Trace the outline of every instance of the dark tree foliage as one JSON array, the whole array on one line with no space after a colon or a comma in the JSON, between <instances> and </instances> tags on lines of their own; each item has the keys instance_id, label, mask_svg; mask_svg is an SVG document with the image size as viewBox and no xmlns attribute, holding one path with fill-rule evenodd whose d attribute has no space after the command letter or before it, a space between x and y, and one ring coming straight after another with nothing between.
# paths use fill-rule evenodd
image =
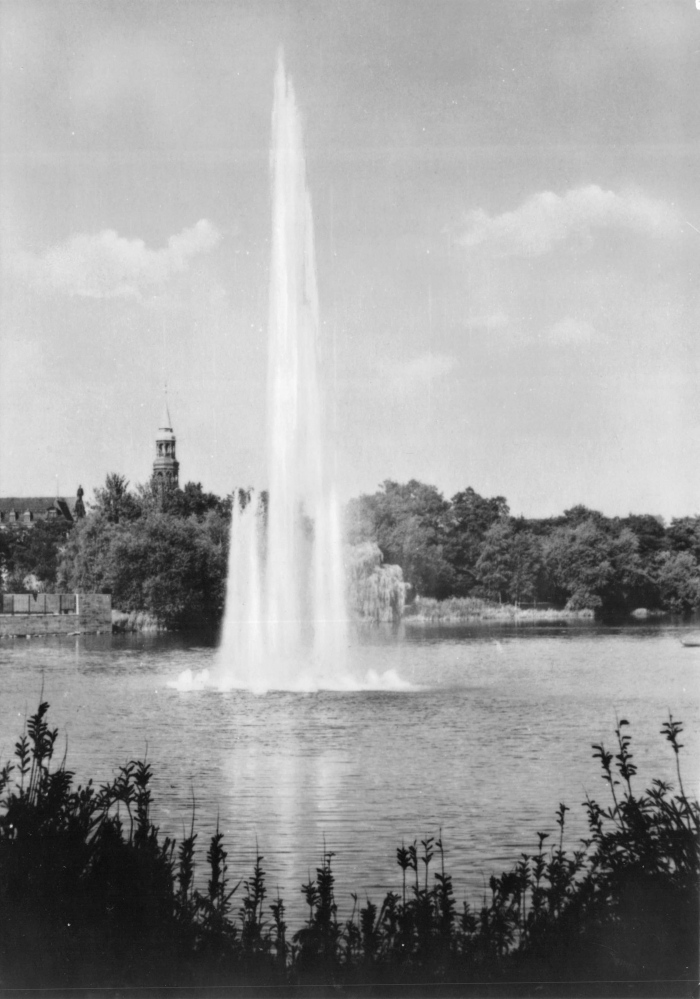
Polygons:
<instances>
[{"instance_id":1,"label":"dark tree foliage","mask_svg":"<svg viewBox=\"0 0 700 999\"><path fill-rule=\"evenodd\" d=\"M638 607L684 614L700 606L700 517L679 518L666 527L660 517L644 514L613 519L579 504L559 516L541 519L511 518L505 497L482 497L470 486L446 500L436 487L414 480L402 484L387 479L376 493L352 499L347 508L347 539L352 545L370 541L380 548L384 565L400 565L409 588L408 601L417 595L439 599L471 595L519 604L543 602L572 609L592 608L603 613L628 612ZM148 611L171 626L215 621L223 610L230 519L233 499L244 505L253 497L250 489L237 489L223 499L191 482L162 494L150 483L131 492L124 476L109 474L91 511L65 538L59 525L37 525L30 530L0 531L0 559L4 580L21 589L23 577L33 573L48 589L111 590L116 609Z\"/></svg>"},{"instance_id":2,"label":"dark tree foliage","mask_svg":"<svg viewBox=\"0 0 700 999\"><path fill-rule=\"evenodd\" d=\"M585 505L579 504L569 509L564 511L563 518L565 524L574 528L584 523L592 522L600 527L604 526L606 519L603 514L597 511L589 509Z\"/></svg>"},{"instance_id":3,"label":"dark tree foliage","mask_svg":"<svg viewBox=\"0 0 700 999\"><path fill-rule=\"evenodd\" d=\"M220 618L224 605L227 550L227 529L221 517L213 512L201 522L193 518L181 518L154 510L145 513L133 522L110 523L99 514L88 515L75 529L68 545L62 565L63 583L68 590L111 591L113 607L123 611L147 611L168 627L212 624Z\"/></svg>"},{"instance_id":4,"label":"dark tree foliage","mask_svg":"<svg viewBox=\"0 0 700 999\"><path fill-rule=\"evenodd\" d=\"M538 579L543 562L542 549L538 538L529 532L516 530L514 520L504 517L493 524L485 534L475 568L478 583L477 594L503 602L519 603L535 601L537 595Z\"/></svg>"},{"instance_id":5,"label":"dark tree foliage","mask_svg":"<svg viewBox=\"0 0 700 999\"><path fill-rule=\"evenodd\" d=\"M97 502L89 514L76 525L62 555L59 574L61 587L68 591L110 591L114 608L123 611L146 611L167 627L199 627L217 623L223 612L228 549L229 526L226 503L213 494L204 492L200 484L188 483L183 490L173 489L163 498L149 485L130 493L126 480L122 476L110 475L103 490L97 490Z\"/></svg>"},{"instance_id":6,"label":"dark tree foliage","mask_svg":"<svg viewBox=\"0 0 700 999\"><path fill-rule=\"evenodd\" d=\"M76 524L70 538L60 553L58 585L63 591L107 591L111 593L113 607L124 612L146 611L167 628L206 627L219 622L224 608L231 512L234 493L241 504L250 500L252 490L235 490L225 499L204 491L200 483L189 482L181 489L174 487L162 492L152 481L131 491L125 477L113 474L108 476L104 488L96 490L96 501L88 515ZM266 505L267 496L263 493L260 500Z\"/></svg>"},{"instance_id":7,"label":"dark tree foliage","mask_svg":"<svg viewBox=\"0 0 700 999\"><path fill-rule=\"evenodd\" d=\"M691 611L700 605L700 578L697 561L689 551L680 552L664 552L659 555L655 564L657 585L662 606L676 613L683 613Z\"/></svg>"},{"instance_id":8,"label":"dark tree foliage","mask_svg":"<svg viewBox=\"0 0 700 999\"><path fill-rule=\"evenodd\" d=\"M223 835L217 827L206 853L207 879L195 879L197 849L194 816L180 843L162 836L151 820L151 766L138 760L120 766L116 777L103 785L75 786L73 774L53 757L58 733L49 727L44 701L15 745L14 762L0 769L0 972L4 989L69 989L71 994L137 986L140 990L227 986L226 995L247 989L263 995L349 990L400 985L421 994L484 995L496 984L500 995L542 995L692 995L697 984L700 868L700 807L685 793L679 759L682 724L670 716L660 729L676 756L677 787L656 779L645 792L635 786L636 767L626 718L617 723L614 749L592 745L610 796L606 806L587 796L588 836L570 851L564 803L556 810L556 833L538 832L538 844L499 876L491 875L480 908L457 902L441 833L396 849L401 885L377 903L354 894L351 918L341 921L330 849L301 889L309 910L305 924L289 935L281 896L269 900L262 855L256 855L252 875L231 884ZM429 982L444 988L427 992Z\"/></svg>"},{"instance_id":9,"label":"dark tree foliage","mask_svg":"<svg viewBox=\"0 0 700 999\"><path fill-rule=\"evenodd\" d=\"M442 598L453 592L453 571L445 553L450 505L436 488L413 480L404 485L388 480L383 483L380 491L371 496L364 495L350 503L348 514L350 540L354 543L371 540L377 543L387 564L399 564L414 593Z\"/></svg>"},{"instance_id":10,"label":"dark tree foliage","mask_svg":"<svg viewBox=\"0 0 700 999\"><path fill-rule=\"evenodd\" d=\"M488 498L481 497L473 488L469 487L452 497L449 514L449 523L445 551L454 571L453 595L464 596L471 592L476 585L482 582L477 574L476 567L485 537L491 527L509 516L509 507L503 496Z\"/></svg>"},{"instance_id":11,"label":"dark tree foliage","mask_svg":"<svg viewBox=\"0 0 700 999\"><path fill-rule=\"evenodd\" d=\"M62 553L73 526L62 519L57 520L40 520L29 526L0 531L0 566L3 570L4 584L3 589L7 592L21 592L32 587L25 584L27 577L34 577L34 581L45 591L51 591L57 587L58 568Z\"/></svg>"},{"instance_id":12,"label":"dark tree foliage","mask_svg":"<svg viewBox=\"0 0 700 999\"><path fill-rule=\"evenodd\" d=\"M4 590L6 586L11 569L11 562L13 551L13 540L12 533L7 529L4 530L0 529L0 588Z\"/></svg>"},{"instance_id":13,"label":"dark tree foliage","mask_svg":"<svg viewBox=\"0 0 700 999\"><path fill-rule=\"evenodd\" d=\"M700 516L676 519L666 528L661 518L645 514L613 519L579 504L565 511L562 516L539 519L511 518L504 497L483 498L471 486L446 501L434 487L413 481L405 485L387 481L377 493L360 497L349 505L349 541L356 543L367 541L378 543L386 564L398 564L416 594L429 597L474 596L515 603L543 602L572 609L594 609L604 613L628 612L638 607L684 613L700 606Z\"/></svg>"},{"instance_id":14,"label":"dark tree foliage","mask_svg":"<svg viewBox=\"0 0 700 999\"><path fill-rule=\"evenodd\" d=\"M647 514L637 515L632 514L620 519L618 523L621 529L628 528L638 539L638 549L640 557L645 559L667 549L670 543L670 534L671 528L665 529L662 518Z\"/></svg>"},{"instance_id":15,"label":"dark tree foliage","mask_svg":"<svg viewBox=\"0 0 700 999\"><path fill-rule=\"evenodd\" d=\"M673 552L688 552L694 557L696 561L700 561L700 516L673 519L667 531L668 545Z\"/></svg>"},{"instance_id":16,"label":"dark tree foliage","mask_svg":"<svg viewBox=\"0 0 700 999\"><path fill-rule=\"evenodd\" d=\"M115 473L107 474L104 488L95 490L95 510L100 514L110 523L126 522L136 520L142 513L141 507L137 499L128 489L129 484L125 477Z\"/></svg>"},{"instance_id":17,"label":"dark tree foliage","mask_svg":"<svg viewBox=\"0 0 700 999\"><path fill-rule=\"evenodd\" d=\"M202 519L209 511L223 512L224 505L221 499L214 493L208 493L203 490L201 483L188 482L182 489L175 489L166 494L166 501L163 508L175 516L186 518L192 516Z\"/></svg>"}]
</instances>

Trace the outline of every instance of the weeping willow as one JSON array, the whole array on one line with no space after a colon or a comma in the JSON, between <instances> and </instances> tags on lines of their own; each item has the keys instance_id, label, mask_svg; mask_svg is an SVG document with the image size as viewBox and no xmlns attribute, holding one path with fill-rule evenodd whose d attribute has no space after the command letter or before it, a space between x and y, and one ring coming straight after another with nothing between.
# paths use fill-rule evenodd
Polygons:
<instances>
[{"instance_id":1,"label":"weeping willow","mask_svg":"<svg viewBox=\"0 0 700 999\"><path fill-rule=\"evenodd\" d=\"M358 545L350 547L346 553L349 605L356 616L362 619L377 622L395 622L401 619L404 609L407 586L404 582L401 566L383 564L383 556L377 544L373 542L365 542Z\"/></svg>"}]
</instances>

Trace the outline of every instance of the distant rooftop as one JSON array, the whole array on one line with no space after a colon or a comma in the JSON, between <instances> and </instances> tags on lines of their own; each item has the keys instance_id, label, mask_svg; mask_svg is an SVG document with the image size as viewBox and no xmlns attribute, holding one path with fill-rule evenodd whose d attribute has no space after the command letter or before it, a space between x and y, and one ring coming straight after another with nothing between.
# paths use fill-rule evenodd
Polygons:
<instances>
[{"instance_id":1,"label":"distant rooftop","mask_svg":"<svg viewBox=\"0 0 700 999\"><path fill-rule=\"evenodd\" d=\"M51 515L51 511L70 522L74 520L72 512L77 501L77 497L64 498L56 497L0 497L0 522L5 523L9 522L11 513L16 514L17 519L21 521L24 514L29 513L31 520L38 519L45 519Z\"/></svg>"}]
</instances>

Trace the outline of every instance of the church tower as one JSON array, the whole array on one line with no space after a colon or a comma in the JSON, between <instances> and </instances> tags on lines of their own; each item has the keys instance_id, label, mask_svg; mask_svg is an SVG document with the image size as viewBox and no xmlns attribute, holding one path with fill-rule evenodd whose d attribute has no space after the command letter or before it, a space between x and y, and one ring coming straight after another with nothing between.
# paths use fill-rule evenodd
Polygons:
<instances>
[{"instance_id":1,"label":"church tower","mask_svg":"<svg viewBox=\"0 0 700 999\"><path fill-rule=\"evenodd\" d=\"M172 429L172 423L169 412L166 397L163 415L156 439L156 455L153 466L153 482L157 491L162 495L165 491L179 487L179 464L176 458L176 439Z\"/></svg>"}]
</instances>

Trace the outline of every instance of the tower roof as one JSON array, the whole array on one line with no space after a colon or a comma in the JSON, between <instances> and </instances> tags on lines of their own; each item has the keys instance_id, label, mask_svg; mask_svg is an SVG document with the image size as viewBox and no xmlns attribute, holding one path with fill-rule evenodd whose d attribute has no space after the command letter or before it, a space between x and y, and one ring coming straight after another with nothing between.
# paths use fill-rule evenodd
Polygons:
<instances>
[{"instance_id":1,"label":"tower roof","mask_svg":"<svg viewBox=\"0 0 700 999\"><path fill-rule=\"evenodd\" d=\"M172 433L172 422L170 417L168 405L166 396L164 403L164 408L163 413L159 427L159 430L166 430Z\"/></svg>"},{"instance_id":2,"label":"tower roof","mask_svg":"<svg viewBox=\"0 0 700 999\"><path fill-rule=\"evenodd\" d=\"M172 422L170 417L168 405L166 396L164 403L163 415L158 429L157 440L175 440L175 436L172 427Z\"/></svg>"}]
</instances>

